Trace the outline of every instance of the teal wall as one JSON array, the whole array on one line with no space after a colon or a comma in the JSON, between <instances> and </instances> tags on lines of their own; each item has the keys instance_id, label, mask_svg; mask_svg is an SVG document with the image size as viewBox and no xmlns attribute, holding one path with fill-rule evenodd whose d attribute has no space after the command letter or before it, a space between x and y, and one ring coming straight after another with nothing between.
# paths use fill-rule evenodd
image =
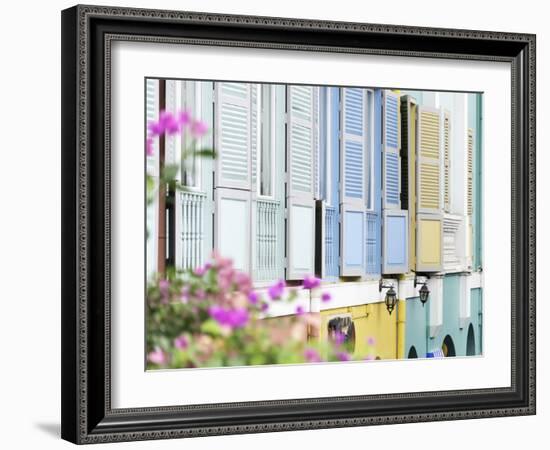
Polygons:
<instances>
[{"instance_id":1,"label":"teal wall","mask_svg":"<svg viewBox=\"0 0 550 450\"><path fill-rule=\"evenodd\" d=\"M406 299L405 357L407 357L412 346L416 349L419 358L425 357L427 353L441 348L446 335L450 335L455 346L456 356L467 356L468 332L471 324L473 328L475 343L475 355L482 355L483 347L482 313L483 309L482 298L482 288L471 289L471 313L470 320L460 329L459 312L460 274L446 275L443 281L443 325L437 336L433 338L428 338L428 326L430 301L423 307L418 297Z\"/></svg>"},{"instance_id":2,"label":"teal wall","mask_svg":"<svg viewBox=\"0 0 550 450\"><path fill-rule=\"evenodd\" d=\"M429 308L427 304L423 306L418 297L406 299L406 316L405 339L405 346L404 357L407 358L411 347L414 346L419 358L424 358L428 350L427 347L427 324Z\"/></svg>"}]
</instances>

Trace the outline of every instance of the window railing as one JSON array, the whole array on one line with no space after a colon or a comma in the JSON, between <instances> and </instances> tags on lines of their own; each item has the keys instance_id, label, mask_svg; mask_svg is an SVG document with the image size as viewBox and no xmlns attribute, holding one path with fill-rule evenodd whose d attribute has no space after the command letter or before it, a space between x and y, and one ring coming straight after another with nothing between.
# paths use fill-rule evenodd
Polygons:
<instances>
[{"instance_id":1,"label":"window railing","mask_svg":"<svg viewBox=\"0 0 550 450\"><path fill-rule=\"evenodd\" d=\"M256 227L256 243L254 277L255 281L269 281L274 280L280 277L280 257L278 254L278 244L281 240L279 223L280 219L280 204L278 201L263 199L258 199L257 204Z\"/></svg>"},{"instance_id":2,"label":"window railing","mask_svg":"<svg viewBox=\"0 0 550 450\"><path fill-rule=\"evenodd\" d=\"M329 277L336 277L339 275L338 262L338 239L337 241L338 226L336 208L326 205L325 210L325 275Z\"/></svg>"}]
</instances>

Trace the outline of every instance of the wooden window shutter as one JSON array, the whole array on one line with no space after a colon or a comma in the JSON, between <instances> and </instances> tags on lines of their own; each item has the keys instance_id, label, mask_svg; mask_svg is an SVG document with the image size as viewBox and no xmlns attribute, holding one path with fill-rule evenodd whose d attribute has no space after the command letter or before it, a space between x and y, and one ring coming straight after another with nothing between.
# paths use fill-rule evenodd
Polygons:
<instances>
[{"instance_id":1,"label":"wooden window shutter","mask_svg":"<svg viewBox=\"0 0 550 450\"><path fill-rule=\"evenodd\" d=\"M443 143L444 183L444 208L445 212L450 212L451 208L451 194L450 190L451 182L451 150L450 145L451 133L451 129L450 114L446 111L443 116Z\"/></svg>"},{"instance_id":2,"label":"wooden window shutter","mask_svg":"<svg viewBox=\"0 0 550 450\"><path fill-rule=\"evenodd\" d=\"M383 174L384 204L382 238L382 273L387 274L405 273L409 270L408 247L408 211L401 208L401 160L400 153L401 141L400 96L392 91L384 90L383 95Z\"/></svg>"},{"instance_id":3,"label":"wooden window shutter","mask_svg":"<svg viewBox=\"0 0 550 450\"><path fill-rule=\"evenodd\" d=\"M467 134L467 215L472 216L473 214L473 148L474 144L473 129L468 127Z\"/></svg>"},{"instance_id":4,"label":"wooden window shutter","mask_svg":"<svg viewBox=\"0 0 550 450\"><path fill-rule=\"evenodd\" d=\"M401 204L400 157L401 136L400 129L400 102L399 95L387 90L384 93L383 124L383 174L384 208L400 209Z\"/></svg>"},{"instance_id":5,"label":"wooden window shutter","mask_svg":"<svg viewBox=\"0 0 550 450\"><path fill-rule=\"evenodd\" d=\"M214 245L221 255L232 259L236 269L249 272L251 268L250 228L251 218L251 141L252 117L251 84L222 82L216 83L215 138L217 155L216 164L215 208Z\"/></svg>"},{"instance_id":6,"label":"wooden window shutter","mask_svg":"<svg viewBox=\"0 0 550 450\"><path fill-rule=\"evenodd\" d=\"M361 276L365 274L366 257L365 252L366 232L365 219L366 170L365 163L367 154L366 149L366 90L357 88L342 88L342 99L341 111L342 123L341 156L341 250L341 276Z\"/></svg>"},{"instance_id":7,"label":"wooden window shutter","mask_svg":"<svg viewBox=\"0 0 550 450\"><path fill-rule=\"evenodd\" d=\"M418 139L417 172L417 211L421 213L437 213L441 212L440 198L440 114L438 110L423 106L419 106L418 111Z\"/></svg>"},{"instance_id":8,"label":"wooden window shutter","mask_svg":"<svg viewBox=\"0 0 550 450\"><path fill-rule=\"evenodd\" d=\"M313 274L315 269L315 212L314 189L314 171L315 129L314 98L316 88L309 86L292 86L287 86L287 111L288 115L287 132L287 240L287 264L286 279L295 280L303 279L305 275Z\"/></svg>"},{"instance_id":9,"label":"wooden window shutter","mask_svg":"<svg viewBox=\"0 0 550 450\"><path fill-rule=\"evenodd\" d=\"M236 188L250 190L251 184L251 84L221 82L216 84L216 150L218 155L217 160L217 187Z\"/></svg>"}]
</instances>

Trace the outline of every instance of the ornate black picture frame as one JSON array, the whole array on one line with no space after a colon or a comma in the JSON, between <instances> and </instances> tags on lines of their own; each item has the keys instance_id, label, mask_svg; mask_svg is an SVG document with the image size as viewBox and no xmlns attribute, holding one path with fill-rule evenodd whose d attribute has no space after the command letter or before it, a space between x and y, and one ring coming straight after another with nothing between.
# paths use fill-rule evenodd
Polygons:
<instances>
[{"instance_id":1,"label":"ornate black picture frame","mask_svg":"<svg viewBox=\"0 0 550 450\"><path fill-rule=\"evenodd\" d=\"M352 23L91 6L78 5L62 12L62 437L76 444L323 428L535 414L535 35L526 34ZM511 65L512 206L511 361L511 387L501 388L284 400L205 405L117 409L111 408L110 303L110 213L110 51L112 42L117 40L249 47L255 48L337 52L506 62Z\"/></svg>"}]
</instances>

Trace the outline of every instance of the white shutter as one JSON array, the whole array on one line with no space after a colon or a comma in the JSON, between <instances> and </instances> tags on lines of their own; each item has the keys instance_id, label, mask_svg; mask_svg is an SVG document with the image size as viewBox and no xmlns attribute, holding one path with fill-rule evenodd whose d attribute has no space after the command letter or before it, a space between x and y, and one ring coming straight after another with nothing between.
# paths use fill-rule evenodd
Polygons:
<instances>
[{"instance_id":1,"label":"white shutter","mask_svg":"<svg viewBox=\"0 0 550 450\"><path fill-rule=\"evenodd\" d=\"M340 178L341 186L341 248L340 255L341 261L340 268L342 276L361 276L365 274L366 228L365 220L366 186L365 180L366 174L367 142L366 135L367 109L366 105L367 95L365 89L353 88L343 88L341 94L342 99L341 112L341 162L340 166L341 174Z\"/></svg>"},{"instance_id":2,"label":"white shutter","mask_svg":"<svg viewBox=\"0 0 550 450\"><path fill-rule=\"evenodd\" d=\"M450 212L451 196L450 188L451 184L451 148L450 144L451 140L451 121L449 112L445 111L443 114L443 176L444 180L443 199L443 203L445 212Z\"/></svg>"},{"instance_id":3,"label":"white shutter","mask_svg":"<svg viewBox=\"0 0 550 450\"><path fill-rule=\"evenodd\" d=\"M251 84L222 82L216 84L216 121L215 130L216 136L217 166L216 187L234 188L250 190L251 183Z\"/></svg>"},{"instance_id":4,"label":"white shutter","mask_svg":"<svg viewBox=\"0 0 550 450\"><path fill-rule=\"evenodd\" d=\"M251 237L250 227L251 217L251 128L252 124L251 113L252 104L251 99L251 85L244 83L223 83L216 83L215 148L217 152L216 167L215 216L214 246L222 256L233 260L235 268L250 273Z\"/></svg>"},{"instance_id":5,"label":"white shutter","mask_svg":"<svg viewBox=\"0 0 550 450\"><path fill-rule=\"evenodd\" d=\"M470 128L468 128L467 133L467 213L468 217L473 215L473 151L474 143L473 130Z\"/></svg>"},{"instance_id":6,"label":"white shutter","mask_svg":"<svg viewBox=\"0 0 550 450\"><path fill-rule=\"evenodd\" d=\"M315 213L313 165L314 160L315 138L314 96L316 88L308 86L287 86L287 110L288 114L287 133L288 142L287 163L287 267L286 279L301 279L306 275L314 273L314 257Z\"/></svg>"},{"instance_id":7,"label":"white shutter","mask_svg":"<svg viewBox=\"0 0 550 450\"><path fill-rule=\"evenodd\" d=\"M152 202L147 205L146 216L147 239L146 252L146 262L147 278L149 279L158 271L158 255L157 251L158 237L158 195L155 195ZM146 79L146 122L145 126L148 134L148 123L158 121L159 113L159 84L158 80L152 79ZM158 186L159 162L159 140L157 136L153 140L153 155L146 157L146 166L147 174L155 178L155 193Z\"/></svg>"}]
</instances>

